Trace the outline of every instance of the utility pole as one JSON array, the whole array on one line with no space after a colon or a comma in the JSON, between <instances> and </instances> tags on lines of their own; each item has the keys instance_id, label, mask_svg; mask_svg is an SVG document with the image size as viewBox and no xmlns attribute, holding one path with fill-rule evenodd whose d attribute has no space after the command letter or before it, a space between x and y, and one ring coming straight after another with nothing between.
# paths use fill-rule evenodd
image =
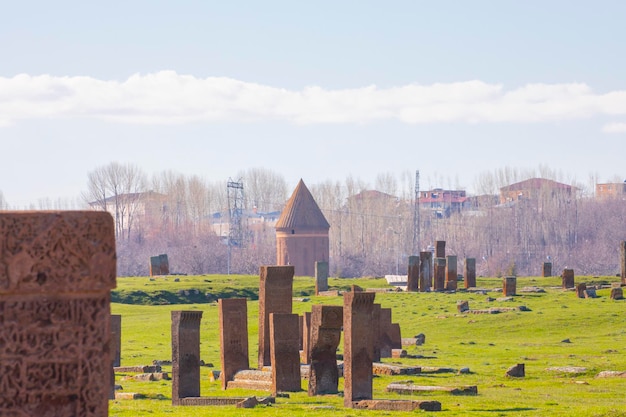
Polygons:
<instances>
[{"instance_id":1,"label":"utility pole","mask_svg":"<svg viewBox=\"0 0 626 417\"><path fill-rule=\"evenodd\" d=\"M227 185L227 190L229 213L229 224L228 247L227 274L230 275L231 269L231 255L232 247L235 246L242 247L244 243L243 240L243 234L244 236L242 221L244 196L243 183L241 179L238 181L234 181L229 178Z\"/></svg>"},{"instance_id":2,"label":"utility pole","mask_svg":"<svg viewBox=\"0 0 626 417\"><path fill-rule=\"evenodd\" d=\"M420 230L420 225L419 202L420 189L419 182L419 170L416 170L415 186L414 209L413 217L414 221L413 230L413 245L412 249L413 255L418 255L420 250L420 244L419 240Z\"/></svg>"}]
</instances>

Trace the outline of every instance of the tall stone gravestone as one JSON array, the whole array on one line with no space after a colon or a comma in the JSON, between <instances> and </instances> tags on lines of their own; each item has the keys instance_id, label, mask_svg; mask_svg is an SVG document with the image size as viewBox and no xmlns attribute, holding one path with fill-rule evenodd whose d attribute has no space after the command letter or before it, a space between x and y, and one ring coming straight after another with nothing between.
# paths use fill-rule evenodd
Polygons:
<instances>
[{"instance_id":1,"label":"tall stone gravestone","mask_svg":"<svg viewBox=\"0 0 626 417\"><path fill-rule=\"evenodd\" d=\"M445 288L448 290L456 290L457 288L458 275L457 262L457 256L450 255L446 257L446 273Z\"/></svg>"},{"instance_id":2,"label":"tall stone gravestone","mask_svg":"<svg viewBox=\"0 0 626 417\"><path fill-rule=\"evenodd\" d=\"M542 276L545 277L551 277L552 275L552 263L550 262L545 262L543 263L542 272Z\"/></svg>"},{"instance_id":3,"label":"tall stone gravestone","mask_svg":"<svg viewBox=\"0 0 626 417\"><path fill-rule=\"evenodd\" d=\"M374 303L375 293L365 292L345 292L344 297L343 321L344 335L344 406L352 408L355 401L372 399L372 363L374 345L372 328L370 324Z\"/></svg>"},{"instance_id":4,"label":"tall stone gravestone","mask_svg":"<svg viewBox=\"0 0 626 417\"><path fill-rule=\"evenodd\" d=\"M172 376L172 405L184 405L184 398L195 397L200 397L200 324L202 316L202 311L171 311Z\"/></svg>"},{"instance_id":5,"label":"tall stone gravestone","mask_svg":"<svg viewBox=\"0 0 626 417\"><path fill-rule=\"evenodd\" d=\"M418 291L419 285L419 275L420 270L419 265L420 260L419 256L409 256L409 260L407 280L407 291L413 292Z\"/></svg>"},{"instance_id":6,"label":"tall stone gravestone","mask_svg":"<svg viewBox=\"0 0 626 417\"><path fill-rule=\"evenodd\" d=\"M343 308L340 306L318 305L313 305L311 315L311 363L309 377L308 394L311 396L325 394L333 394L338 392L338 384L339 376L336 351L340 341L343 322Z\"/></svg>"},{"instance_id":7,"label":"tall stone gravestone","mask_svg":"<svg viewBox=\"0 0 626 417\"><path fill-rule=\"evenodd\" d=\"M622 241L621 243L620 241L620 256L621 276L621 282L622 284L626 284L626 241Z\"/></svg>"},{"instance_id":8,"label":"tall stone gravestone","mask_svg":"<svg viewBox=\"0 0 626 417\"><path fill-rule=\"evenodd\" d=\"M465 263L464 286L466 288L472 288L476 287L476 258L466 258Z\"/></svg>"},{"instance_id":9,"label":"tall stone gravestone","mask_svg":"<svg viewBox=\"0 0 626 417\"><path fill-rule=\"evenodd\" d=\"M222 389L227 389L228 382L232 381L235 374L239 371L249 369L248 331L247 314L247 300L244 298L233 298L229 299L219 299L218 304L219 308L218 312L220 331L221 359L221 372L220 376Z\"/></svg>"},{"instance_id":10,"label":"tall stone gravestone","mask_svg":"<svg viewBox=\"0 0 626 417\"><path fill-rule=\"evenodd\" d=\"M119 367L121 362L121 315L111 315L111 343L112 365L114 367Z\"/></svg>"},{"instance_id":11,"label":"tall stone gravestone","mask_svg":"<svg viewBox=\"0 0 626 417\"><path fill-rule=\"evenodd\" d=\"M0 415L14 417L32 416L85 417L107 417L112 373L110 314L110 290L116 286L116 260L113 221L109 213L102 212L65 211L61 212L0 212Z\"/></svg>"},{"instance_id":12,"label":"tall stone gravestone","mask_svg":"<svg viewBox=\"0 0 626 417\"><path fill-rule=\"evenodd\" d=\"M298 314L282 313L270 313L270 346L272 377L272 392L276 393L284 391L301 391L301 383L300 360L298 345L299 334Z\"/></svg>"},{"instance_id":13,"label":"tall stone gravestone","mask_svg":"<svg viewBox=\"0 0 626 417\"><path fill-rule=\"evenodd\" d=\"M441 291L445 289L446 269L446 258L436 257L434 260L434 282L433 289L436 291Z\"/></svg>"},{"instance_id":14,"label":"tall stone gravestone","mask_svg":"<svg viewBox=\"0 0 626 417\"><path fill-rule=\"evenodd\" d=\"M575 282L574 271L575 270L567 268L563 270L562 275L562 288L564 289L575 288Z\"/></svg>"},{"instance_id":15,"label":"tall stone gravestone","mask_svg":"<svg viewBox=\"0 0 626 417\"><path fill-rule=\"evenodd\" d=\"M303 339L302 347L301 362L306 364L310 364L311 334L311 312L303 312L302 329L302 341Z\"/></svg>"},{"instance_id":16,"label":"tall stone gravestone","mask_svg":"<svg viewBox=\"0 0 626 417\"><path fill-rule=\"evenodd\" d=\"M444 241L436 241L435 250L435 257L438 258L444 258L446 257L445 250L446 242Z\"/></svg>"},{"instance_id":17,"label":"tall stone gravestone","mask_svg":"<svg viewBox=\"0 0 626 417\"><path fill-rule=\"evenodd\" d=\"M420 252L420 264L419 287L419 291L422 292L430 291L432 284L432 263L433 259L432 256L432 252L428 251Z\"/></svg>"},{"instance_id":18,"label":"tall stone gravestone","mask_svg":"<svg viewBox=\"0 0 626 417\"><path fill-rule=\"evenodd\" d=\"M260 370L265 366L271 366L271 361L270 357L269 316L272 313L292 313L292 294L294 270L294 265L289 266L260 266L260 273L259 300L259 329L258 336L259 340L258 349L258 366Z\"/></svg>"},{"instance_id":19,"label":"tall stone gravestone","mask_svg":"<svg viewBox=\"0 0 626 417\"><path fill-rule=\"evenodd\" d=\"M382 337L381 330L381 305L375 303L372 310L371 323L373 338L373 362L380 362L381 358Z\"/></svg>"},{"instance_id":20,"label":"tall stone gravestone","mask_svg":"<svg viewBox=\"0 0 626 417\"><path fill-rule=\"evenodd\" d=\"M315 294L319 296L319 292L328 291L329 264L328 262L324 261L316 261L315 264L315 275L316 279L315 286Z\"/></svg>"},{"instance_id":21,"label":"tall stone gravestone","mask_svg":"<svg viewBox=\"0 0 626 417\"><path fill-rule=\"evenodd\" d=\"M150 276L165 275L169 275L169 263L167 254L163 254L156 256L152 256L150 259Z\"/></svg>"}]
</instances>

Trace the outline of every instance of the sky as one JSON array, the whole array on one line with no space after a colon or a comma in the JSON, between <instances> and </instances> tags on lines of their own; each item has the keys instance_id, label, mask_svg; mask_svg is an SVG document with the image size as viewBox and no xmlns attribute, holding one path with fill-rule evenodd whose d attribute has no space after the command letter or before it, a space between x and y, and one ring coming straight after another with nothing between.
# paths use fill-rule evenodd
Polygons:
<instances>
[{"instance_id":1,"label":"sky","mask_svg":"<svg viewBox=\"0 0 626 417\"><path fill-rule=\"evenodd\" d=\"M25 208L42 200L78 199L87 186L87 173L112 162L132 163L150 175L170 171L222 182L250 168L265 168L282 175L292 188L302 178L307 185L355 178L373 186L378 175L420 172L421 189L460 187L472 190L479 175L507 168L524 170L547 167L571 182L604 182L626 178L626 1L527 0L471 1L272 1L110 0L106 2L0 0L0 152L0 191L11 208Z\"/></svg>"}]
</instances>

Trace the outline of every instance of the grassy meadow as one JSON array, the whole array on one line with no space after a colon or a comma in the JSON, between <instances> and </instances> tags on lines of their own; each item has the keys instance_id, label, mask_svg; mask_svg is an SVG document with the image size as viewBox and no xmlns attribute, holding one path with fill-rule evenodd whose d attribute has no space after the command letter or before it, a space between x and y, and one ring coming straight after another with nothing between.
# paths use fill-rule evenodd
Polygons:
<instances>
[{"instance_id":1,"label":"grassy meadow","mask_svg":"<svg viewBox=\"0 0 626 417\"><path fill-rule=\"evenodd\" d=\"M470 368L470 373L425 373L407 376L375 376L374 381L374 399L419 399L441 401L443 416L626 416L626 378L595 378L603 370L626 371L626 301L609 300L610 289L600 289L596 299L579 299L574 292L560 289L560 278L517 277L517 294L512 301L490 301L487 297L498 298L502 280L498 278L478 278L478 287L488 289L488 295L469 293L377 293L375 302L393 310L393 322L400 323L403 337L412 337L420 333L427 335L423 346L405 346L407 354L424 358L383 359L383 362L428 367ZM112 302L112 314L122 314L122 366L153 364L153 360L171 360L170 310L199 310L203 312L201 327L201 359L210 366L202 367L201 396L267 396L268 392L240 390L221 391L219 382L209 381L209 372L220 368L219 332L217 303L211 300L218 296L248 296L248 323L250 364L253 368L257 363L258 311L258 276L207 276L120 278L113 299L121 302ZM233 406L215 407L172 407L171 402L171 381L141 382L122 380L125 375L117 373L115 382L123 386L123 392L142 393L147 398L138 400L111 400L109 415L114 416L306 416L314 417L339 416L402 416L410 413L345 409L340 395L309 397L303 380L303 392L291 393L289 398L278 398L275 405L240 410ZM417 385L457 386L478 385L478 395L471 396L432 392L409 396L384 392L389 382L410 381ZM309 312L313 304L343 305L342 297L315 297L313 278L295 277L293 313ZM458 314L456 304L460 300L467 300L472 310L494 307L526 306L531 311L519 311L496 314ZM330 289L347 289L353 284L366 288L389 287L384 279L329 279ZM525 363L526 378L505 378L506 369L517 363ZM576 375L551 371L547 367L583 366L587 371ZM609 282L619 279L614 277L576 277L576 283ZM546 293L523 293L519 290L526 286L541 286ZM144 304L126 304L131 301ZM172 300L179 304L166 304Z\"/></svg>"}]
</instances>

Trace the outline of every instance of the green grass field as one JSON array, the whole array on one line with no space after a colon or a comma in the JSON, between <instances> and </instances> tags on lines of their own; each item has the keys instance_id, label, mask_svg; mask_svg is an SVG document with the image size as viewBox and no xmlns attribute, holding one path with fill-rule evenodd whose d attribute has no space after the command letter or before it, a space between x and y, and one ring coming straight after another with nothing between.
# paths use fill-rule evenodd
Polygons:
<instances>
[{"instance_id":1,"label":"green grass field","mask_svg":"<svg viewBox=\"0 0 626 417\"><path fill-rule=\"evenodd\" d=\"M559 288L560 278L519 277L517 281L518 294L513 301L489 301L486 297L499 298L502 279L479 278L478 287L489 289L488 295L465 293L377 293L375 302L393 309L393 322L400 323L403 337L412 337L420 333L427 335L425 345L404 347L410 355L424 355L429 359L383 359L384 362L418 366L461 368L469 366L470 374L443 373L374 378L374 398L436 400L442 402L442 416L626 416L626 378L595 378L598 372L605 370L626 371L626 301L609 300L610 289L600 289L596 299L578 299L573 291L564 291ZM200 295L247 296L250 363L253 368L257 362L258 312L258 277L254 276L189 276L157 278L119 278L114 300L135 294L134 301L163 305L112 304L112 314L122 314L122 365L149 365L154 360L171 360L170 310L203 310L201 329L201 359L215 367L202 367L201 396L267 396L268 392L236 390L221 391L219 382L209 382L209 372L220 368L217 303L164 304L169 296L186 303ZM341 396L308 397L304 380L302 393L290 393L290 398L278 398L275 405L240 410L233 406L215 407L172 407L171 402L171 381L139 382L122 380L124 374L116 374L116 383L123 385L123 391L145 394L146 398L139 400L110 400L110 416L227 416L252 415L275 416L402 416L410 413L345 409ZM458 396L436 392L410 396L385 393L388 383L409 380L418 385L478 385L478 396ZM312 278L295 277L293 313L309 312L313 304L343 305L342 297L315 297ZM457 300L469 300L471 310L493 307L527 306L530 310L495 314L457 314ZM388 287L384 279L329 279L331 289L346 289L355 284L365 288ZM525 363L526 378L505 378L506 368L517 363ZM576 375L548 371L547 367L584 366L587 372ZM576 282L616 282L615 277L576 277ZM519 290L526 286L542 286L546 293L523 293Z\"/></svg>"}]
</instances>

